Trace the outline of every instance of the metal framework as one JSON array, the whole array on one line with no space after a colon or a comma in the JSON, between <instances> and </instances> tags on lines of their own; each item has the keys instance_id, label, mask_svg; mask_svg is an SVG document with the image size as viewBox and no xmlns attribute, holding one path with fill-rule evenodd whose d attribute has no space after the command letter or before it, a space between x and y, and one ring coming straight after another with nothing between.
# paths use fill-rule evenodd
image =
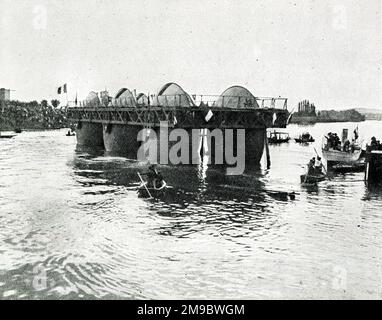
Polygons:
<instances>
[{"instance_id":1,"label":"metal framework","mask_svg":"<svg viewBox=\"0 0 382 320\"><path fill-rule=\"evenodd\" d=\"M89 122L111 124L118 124L149 127L159 127L161 122L167 122L168 126L188 129L197 128L243 128L248 129L252 128L281 127L286 127L288 115L287 98L251 98L240 96L226 96L194 95L183 94L179 95L161 95L148 97L147 105L139 104L133 98L123 101L112 99L104 101L89 102L85 101L80 102L80 107L68 107L68 118L73 122Z\"/></svg>"},{"instance_id":2,"label":"metal framework","mask_svg":"<svg viewBox=\"0 0 382 320\"><path fill-rule=\"evenodd\" d=\"M159 127L161 122L166 121L169 127L177 127L186 129L199 128L245 128L243 129L274 127L282 128L286 127L288 114L287 109L263 108L249 108L237 109L213 107L204 108L196 107L153 107L148 106L144 107L84 107L68 108L68 118L73 122L87 122L111 124L121 124L148 127ZM205 117L209 114L212 117Z\"/></svg>"}]
</instances>

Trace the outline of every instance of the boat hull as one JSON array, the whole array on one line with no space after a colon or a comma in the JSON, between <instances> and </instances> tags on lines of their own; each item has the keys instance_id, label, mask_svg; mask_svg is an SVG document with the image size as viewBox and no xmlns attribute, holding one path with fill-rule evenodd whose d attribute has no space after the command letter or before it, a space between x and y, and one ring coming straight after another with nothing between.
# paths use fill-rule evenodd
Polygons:
<instances>
[{"instance_id":1,"label":"boat hull","mask_svg":"<svg viewBox=\"0 0 382 320\"><path fill-rule=\"evenodd\" d=\"M288 143L290 139L272 139L268 138L268 143L271 144L277 144L284 143Z\"/></svg>"},{"instance_id":2,"label":"boat hull","mask_svg":"<svg viewBox=\"0 0 382 320\"><path fill-rule=\"evenodd\" d=\"M304 174L300 176L301 183L305 183L309 184L316 183L323 181L327 178L326 177L324 174L314 175L308 175Z\"/></svg>"},{"instance_id":3,"label":"boat hull","mask_svg":"<svg viewBox=\"0 0 382 320\"><path fill-rule=\"evenodd\" d=\"M334 164L328 167L329 170L338 173L358 172L362 172L365 170L366 164L364 161L358 161L352 164Z\"/></svg>"},{"instance_id":4,"label":"boat hull","mask_svg":"<svg viewBox=\"0 0 382 320\"><path fill-rule=\"evenodd\" d=\"M303 139L295 138L295 141L298 143L306 143L315 142L315 140L313 139Z\"/></svg>"},{"instance_id":5,"label":"boat hull","mask_svg":"<svg viewBox=\"0 0 382 320\"><path fill-rule=\"evenodd\" d=\"M353 164L357 162L360 158L362 151L363 150L356 150L353 152L346 152L335 150L324 150L323 148L322 152L323 156L326 160L329 164L329 162L333 162L347 164Z\"/></svg>"},{"instance_id":6,"label":"boat hull","mask_svg":"<svg viewBox=\"0 0 382 320\"><path fill-rule=\"evenodd\" d=\"M144 187L140 187L137 191L140 198L149 198L150 196L151 195L154 198L159 198L165 194L168 188L166 187L162 189L148 188L148 189L150 193L151 194L149 195L147 191Z\"/></svg>"},{"instance_id":7,"label":"boat hull","mask_svg":"<svg viewBox=\"0 0 382 320\"><path fill-rule=\"evenodd\" d=\"M0 138L7 139L9 139L14 137L17 135L0 135Z\"/></svg>"}]
</instances>

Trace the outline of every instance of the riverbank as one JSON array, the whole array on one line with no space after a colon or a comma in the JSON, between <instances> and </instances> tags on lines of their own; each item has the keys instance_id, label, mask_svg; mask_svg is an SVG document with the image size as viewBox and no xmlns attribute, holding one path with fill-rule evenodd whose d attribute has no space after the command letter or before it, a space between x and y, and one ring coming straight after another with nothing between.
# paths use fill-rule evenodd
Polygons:
<instances>
[{"instance_id":1,"label":"riverbank","mask_svg":"<svg viewBox=\"0 0 382 320\"><path fill-rule=\"evenodd\" d=\"M66 115L66 107L59 107L57 100L52 100L50 106L46 100L44 100L39 103L37 101L27 102L13 101L1 102L0 107L0 130L4 131L23 130L36 130L57 129L69 127Z\"/></svg>"},{"instance_id":2,"label":"riverbank","mask_svg":"<svg viewBox=\"0 0 382 320\"><path fill-rule=\"evenodd\" d=\"M289 123L296 124L322 123L341 122L361 122L366 120L365 116L360 113L354 109L350 109L348 110L342 110L338 111L334 110L323 110L318 112L314 114L306 115L302 113L297 113L293 114Z\"/></svg>"}]
</instances>

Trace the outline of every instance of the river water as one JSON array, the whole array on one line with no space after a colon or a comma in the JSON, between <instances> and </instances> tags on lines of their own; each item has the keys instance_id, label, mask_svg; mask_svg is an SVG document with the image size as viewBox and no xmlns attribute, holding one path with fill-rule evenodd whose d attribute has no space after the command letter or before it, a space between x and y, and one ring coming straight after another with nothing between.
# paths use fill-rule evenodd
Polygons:
<instances>
[{"instance_id":1,"label":"river water","mask_svg":"<svg viewBox=\"0 0 382 320\"><path fill-rule=\"evenodd\" d=\"M249 170L241 176L226 176L222 169L205 166L161 166L160 170L173 188L156 202L138 197L136 191L139 181L136 173L147 168L145 164L105 155L101 152L76 151L76 137L65 137L66 130L24 132L12 139L0 139L0 297L8 299L32 299L113 298L123 299L218 298L222 299L293 298L382 298L382 190L368 190L363 181L363 173L338 174L314 187L302 187L299 176L305 171L305 164L315 155L313 146L300 145L294 142L270 147L272 165L269 170ZM285 131L293 137L308 129L316 139L315 148L320 151L321 137L329 131L340 133L342 128L355 129L356 123L333 123L302 127L291 124ZM373 135L381 137L382 122L359 122L359 134L367 140ZM273 191L295 191L297 195L294 201Z\"/></svg>"}]
</instances>

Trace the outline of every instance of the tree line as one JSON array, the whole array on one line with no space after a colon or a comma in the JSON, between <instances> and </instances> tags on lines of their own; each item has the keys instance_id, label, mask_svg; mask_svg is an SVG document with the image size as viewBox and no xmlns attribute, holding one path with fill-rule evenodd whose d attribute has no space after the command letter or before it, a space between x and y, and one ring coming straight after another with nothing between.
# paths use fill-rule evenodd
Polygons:
<instances>
[{"instance_id":1,"label":"tree line","mask_svg":"<svg viewBox=\"0 0 382 320\"><path fill-rule=\"evenodd\" d=\"M60 102L54 98L49 104L47 100L42 100L40 103L36 101L26 102L16 101L18 100L4 101L0 101L0 130L6 130L33 129L56 129L68 127L68 123L66 115L66 107L60 107Z\"/></svg>"}]
</instances>

